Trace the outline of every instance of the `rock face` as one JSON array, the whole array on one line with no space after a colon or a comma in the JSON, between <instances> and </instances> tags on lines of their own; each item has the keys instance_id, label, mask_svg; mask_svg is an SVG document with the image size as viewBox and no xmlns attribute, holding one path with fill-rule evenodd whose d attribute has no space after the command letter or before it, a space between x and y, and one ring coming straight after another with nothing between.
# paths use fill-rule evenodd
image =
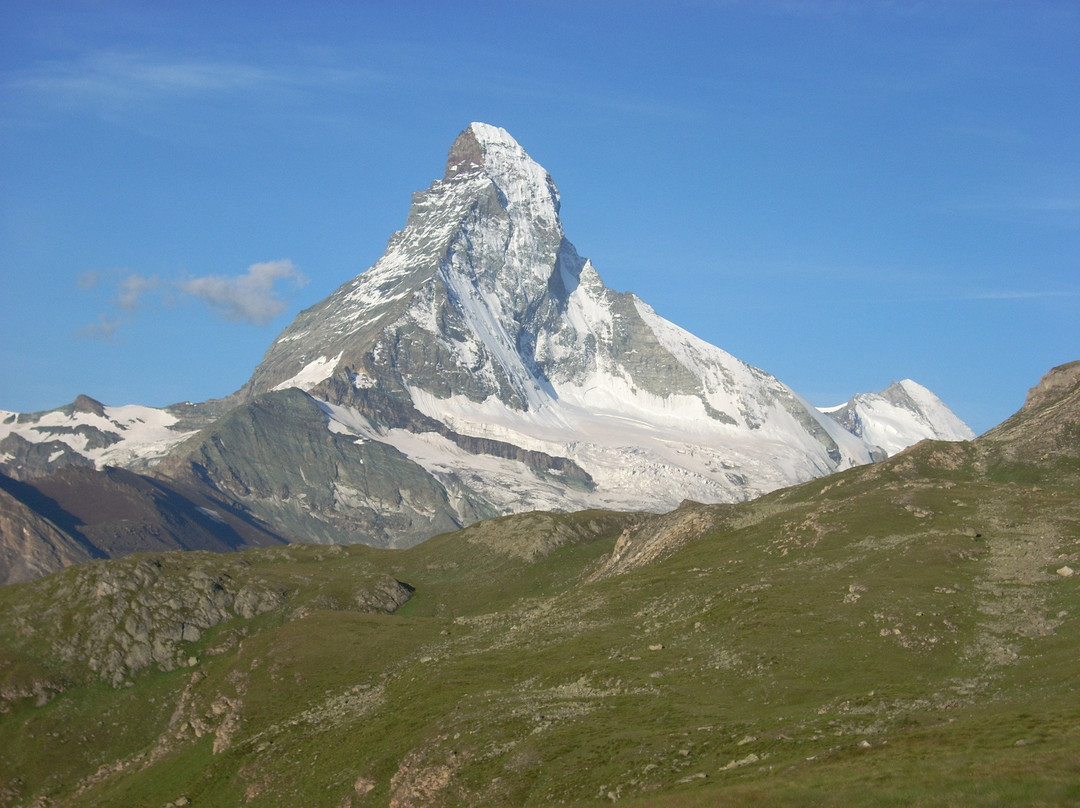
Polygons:
<instances>
[{"instance_id":1,"label":"rock face","mask_svg":"<svg viewBox=\"0 0 1080 808\"><path fill-rule=\"evenodd\" d=\"M264 394L236 409L177 449L172 457L158 467L159 474L172 476L192 488L202 487L238 503L286 536L322 543L361 543L374 545L413 544L436 533L457 529L462 518L472 521L481 516L464 504L452 508L445 491L419 466L390 445L375 441L359 441L354 437L327 429L327 416L315 400L294 387Z\"/></svg>"},{"instance_id":2,"label":"rock face","mask_svg":"<svg viewBox=\"0 0 1080 808\"><path fill-rule=\"evenodd\" d=\"M97 555L92 549L81 543L17 496L18 487L15 481L0 474L0 584L28 581L70 565L86 562Z\"/></svg>"},{"instance_id":3,"label":"rock face","mask_svg":"<svg viewBox=\"0 0 1080 808\"><path fill-rule=\"evenodd\" d=\"M604 558L596 571L590 577L591 581L622 574L654 563L663 558L673 554L688 541L695 540L722 524L726 514L714 507L685 501L679 508L669 513L657 516L626 528L620 536L610 554Z\"/></svg>"}]
</instances>

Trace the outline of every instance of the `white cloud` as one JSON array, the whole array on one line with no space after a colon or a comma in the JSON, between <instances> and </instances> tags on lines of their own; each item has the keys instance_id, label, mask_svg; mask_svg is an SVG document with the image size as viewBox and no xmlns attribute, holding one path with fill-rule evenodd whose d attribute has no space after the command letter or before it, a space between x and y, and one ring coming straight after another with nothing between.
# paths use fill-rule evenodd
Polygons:
<instances>
[{"instance_id":1,"label":"white cloud","mask_svg":"<svg viewBox=\"0 0 1080 808\"><path fill-rule=\"evenodd\" d=\"M138 307L144 295L155 290L160 287L161 282L156 276L144 277L134 273L130 273L118 283L118 293L116 302L125 310L132 310Z\"/></svg>"},{"instance_id":2,"label":"white cloud","mask_svg":"<svg viewBox=\"0 0 1080 808\"><path fill-rule=\"evenodd\" d=\"M111 341L122 322L115 320L110 320L105 314L101 314L98 322L90 324L83 328L75 332L75 336L82 339L107 341Z\"/></svg>"},{"instance_id":3,"label":"white cloud","mask_svg":"<svg viewBox=\"0 0 1080 808\"><path fill-rule=\"evenodd\" d=\"M177 287L183 293L198 298L230 320L246 322L258 325L264 324L284 311L286 303L279 296L275 287L279 281L290 281L297 286L303 286L307 280L290 260L280 260L252 264L242 276L208 276L191 278L178 283Z\"/></svg>"},{"instance_id":4,"label":"white cloud","mask_svg":"<svg viewBox=\"0 0 1080 808\"><path fill-rule=\"evenodd\" d=\"M167 306L186 296L198 300L226 319L261 326L284 311L287 303L280 293L282 283L301 288L308 280L289 259L251 264L243 274L231 276L210 275L169 280L155 276L145 276L125 270L113 270L105 272L89 271L83 273L78 280L79 287L87 292L103 287L115 287L108 303L128 313L148 305ZM129 317L115 318L103 313L98 321L76 332L76 337L109 340Z\"/></svg>"}]
</instances>

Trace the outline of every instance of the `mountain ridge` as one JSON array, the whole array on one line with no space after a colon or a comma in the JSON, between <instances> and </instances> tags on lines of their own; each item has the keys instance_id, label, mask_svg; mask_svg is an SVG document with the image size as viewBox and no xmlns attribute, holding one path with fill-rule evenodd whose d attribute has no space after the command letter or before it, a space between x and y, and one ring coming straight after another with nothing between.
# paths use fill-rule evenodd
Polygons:
<instances>
[{"instance_id":1,"label":"mountain ridge","mask_svg":"<svg viewBox=\"0 0 1080 808\"><path fill-rule=\"evenodd\" d=\"M560 195L550 174L502 128L474 122L457 137L449 150L444 176L414 195L407 219L377 262L294 319L274 340L246 383L227 399L165 408L109 407L85 398L62 410L28 416L0 412L0 470L16 478L38 478L71 463L93 468L120 465L247 514L289 540L401 546L490 516L530 510L671 510L686 498L703 502L739 502L788 485L881 458L880 448L820 411L779 380L667 321L634 294L608 289L591 261L578 254L559 221ZM940 434L934 423L953 415L942 405L920 420L920 405L908 396L908 404L879 411L892 420L891 449ZM878 412L860 416L870 424Z\"/></svg>"}]
</instances>

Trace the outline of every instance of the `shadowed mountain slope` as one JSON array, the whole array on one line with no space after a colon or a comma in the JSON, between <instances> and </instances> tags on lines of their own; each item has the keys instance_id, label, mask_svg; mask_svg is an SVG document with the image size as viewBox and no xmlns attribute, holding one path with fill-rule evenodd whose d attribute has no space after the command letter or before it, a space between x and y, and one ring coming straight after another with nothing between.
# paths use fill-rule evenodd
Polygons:
<instances>
[{"instance_id":1,"label":"shadowed mountain slope","mask_svg":"<svg viewBox=\"0 0 1080 808\"><path fill-rule=\"evenodd\" d=\"M61 568L96 558L120 557L135 552L196 549L223 552L282 543L287 539L235 504L197 485L183 486L111 466L103 470L70 465L47 476L18 481L0 475L0 582L28 581Z\"/></svg>"}]
</instances>

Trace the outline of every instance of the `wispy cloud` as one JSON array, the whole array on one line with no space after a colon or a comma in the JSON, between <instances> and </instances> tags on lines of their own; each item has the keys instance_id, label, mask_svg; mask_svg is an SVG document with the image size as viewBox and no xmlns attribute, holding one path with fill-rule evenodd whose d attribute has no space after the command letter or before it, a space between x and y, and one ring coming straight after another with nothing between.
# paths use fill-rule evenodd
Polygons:
<instances>
[{"instance_id":1,"label":"wispy cloud","mask_svg":"<svg viewBox=\"0 0 1080 808\"><path fill-rule=\"evenodd\" d=\"M126 311L132 311L138 308L146 296L162 288L164 284L157 276L142 276L125 269L115 269L109 271L87 270L79 275L76 282L79 289L89 291L104 287L112 289L114 293L111 303Z\"/></svg>"},{"instance_id":2,"label":"wispy cloud","mask_svg":"<svg viewBox=\"0 0 1080 808\"><path fill-rule=\"evenodd\" d=\"M88 290L96 288L102 281L103 277L101 272L94 270L88 270L81 273L77 279L77 286L82 290Z\"/></svg>"},{"instance_id":3,"label":"wispy cloud","mask_svg":"<svg viewBox=\"0 0 1080 808\"><path fill-rule=\"evenodd\" d=\"M130 273L119 282L118 287L117 303L125 310L133 310L138 307L141 301L146 294L154 291L161 287L161 281L155 276L145 277Z\"/></svg>"},{"instance_id":4,"label":"wispy cloud","mask_svg":"<svg viewBox=\"0 0 1080 808\"><path fill-rule=\"evenodd\" d=\"M77 286L87 291L103 288L111 290L109 305L127 314L128 319L137 310L148 307L169 305L184 298L197 300L227 320L262 326L286 310L287 302L282 289L303 287L307 282L306 277L289 259L251 264L242 275L213 275L165 279L155 275L146 276L126 270L106 272L88 271L79 277ZM111 340L126 320L103 313L98 321L76 332L76 337Z\"/></svg>"},{"instance_id":5,"label":"wispy cloud","mask_svg":"<svg viewBox=\"0 0 1080 808\"><path fill-rule=\"evenodd\" d=\"M258 325L264 324L284 311L286 302L277 295L276 284L280 281L287 281L297 286L306 284L306 279L289 259L252 264L242 276L211 276L192 278L178 283L179 290L202 301L229 320L246 322Z\"/></svg>"},{"instance_id":6,"label":"wispy cloud","mask_svg":"<svg viewBox=\"0 0 1080 808\"><path fill-rule=\"evenodd\" d=\"M271 66L245 61L175 58L160 54L111 50L86 54L73 59L43 61L6 74L2 80L4 88L13 92L22 91L38 99L66 105L108 105L185 98L195 99L264 90L299 88L360 89L372 87L385 79L378 71L355 66L345 67L332 63L278 63Z\"/></svg>"},{"instance_id":7,"label":"wispy cloud","mask_svg":"<svg viewBox=\"0 0 1080 808\"><path fill-rule=\"evenodd\" d=\"M609 88L588 90L583 87L570 88L557 81L526 76L519 70L489 69L479 76L476 70L450 69L419 78L411 67L416 54L390 49L390 56L376 67L352 54L327 49L307 50L276 62L185 57L157 52L114 49L83 54L69 59L41 61L0 75L0 86L15 98L36 107L100 114L115 123L137 115L138 127L146 127L145 118L152 112L175 109L177 104L229 99L248 105L268 98L274 107L289 106L308 95L316 97L384 91L459 94L469 99L484 98L568 103L580 108L649 117L689 119L700 117L700 111L694 106L667 98ZM433 57L453 65L456 55L448 44L446 52ZM494 62L497 50L487 57Z\"/></svg>"},{"instance_id":8,"label":"wispy cloud","mask_svg":"<svg viewBox=\"0 0 1080 808\"><path fill-rule=\"evenodd\" d=\"M110 320L105 314L101 314L98 322L90 324L81 329L77 330L74 334L75 338L90 340L111 341L121 324L120 320Z\"/></svg>"},{"instance_id":9,"label":"wispy cloud","mask_svg":"<svg viewBox=\"0 0 1080 808\"><path fill-rule=\"evenodd\" d=\"M1027 290L1007 290L1005 291L985 291L972 294L963 299L972 300L998 300L1002 301L1017 300L1032 300L1039 299L1080 297L1080 292L1074 291L1051 291L1041 290L1037 291Z\"/></svg>"},{"instance_id":10,"label":"wispy cloud","mask_svg":"<svg viewBox=\"0 0 1080 808\"><path fill-rule=\"evenodd\" d=\"M240 63L156 59L140 54L116 52L93 53L72 61L48 61L7 77L5 83L10 90L29 90L40 96L92 102L98 100L133 100L164 95L210 93L219 93L282 81L282 75L256 66Z\"/></svg>"}]
</instances>

